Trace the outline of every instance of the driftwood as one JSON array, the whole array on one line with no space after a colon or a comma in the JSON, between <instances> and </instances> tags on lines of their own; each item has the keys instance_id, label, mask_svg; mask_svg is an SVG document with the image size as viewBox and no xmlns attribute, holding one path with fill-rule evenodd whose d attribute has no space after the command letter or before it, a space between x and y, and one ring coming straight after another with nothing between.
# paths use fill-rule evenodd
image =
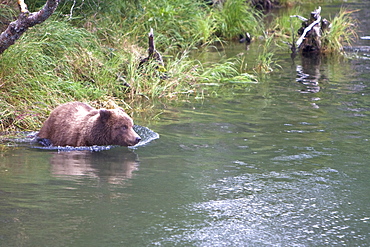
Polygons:
<instances>
[{"instance_id":1,"label":"driftwood","mask_svg":"<svg viewBox=\"0 0 370 247\"><path fill-rule=\"evenodd\" d=\"M149 45L148 52L148 57L145 58L140 61L139 66L140 67L149 62L150 61L156 61L158 65L159 66L164 67L164 64L162 56L155 48L154 37L154 33L152 27L148 35L148 47Z\"/></svg>"},{"instance_id":2,"label":"driftwood","mask_svg":"<svg viewBox=\"0 0 370 247\"><path fill-rule=\"evenodd\" d=\"M301 52L320 52L322 48L321 43L322 45L321 36L322 38L322 33L328 29L330 24L326 19L322 19L321 14L321 6L319 8L313 11L309 19L296 15L290 17L296 17L303 21L302 26L298 31L298 35L300 36L293 46L295 46L291 48L297 49Z\"/></svg>"},{"instance_id":3,"label":"driftwood","mask_svg":"<svg viewBox=\"0 0 370 247\"><path fill-rule=\"evenodd\" d=\"M18 4L20 8L21 12L16 21L11 22L5 31L0 34L0 55L10 46L14 44L16 40L20 38L21 35L31 27L41 23L45 21L55 10L59 4L60 0L48 0L42 9L37 12L29 13L27 6L24 2L24 0L18 0Z\"/></svg>"}]
</instances>

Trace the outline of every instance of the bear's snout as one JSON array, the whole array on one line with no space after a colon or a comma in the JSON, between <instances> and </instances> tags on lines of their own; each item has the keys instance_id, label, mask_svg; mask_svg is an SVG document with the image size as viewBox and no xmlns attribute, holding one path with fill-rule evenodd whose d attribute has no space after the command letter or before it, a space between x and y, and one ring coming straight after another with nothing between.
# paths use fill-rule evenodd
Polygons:
<instances>
[{"instance_id":1,"label":"bear's snout","mask_svg":"<svg viewBox=\"0 0 370 247\"><path fill-rule=\"evenodd\" d=\"M124 145L120 144L123 146L133 146L139 143L142 139L133 129L131 129L131 133L129 138L125 139L126 145Z\"/></svg>"},{"instance_id":2,"label":"bear's snout","mask_svg":"<svg viewBox=\"0 0 370 247\"><path fill-rule=\"evenodd\" d=\"M141 137L140 136L136 137L135 143L136 141L135 145L139 143L141 141Z\"/></svg>"}]
</instances>

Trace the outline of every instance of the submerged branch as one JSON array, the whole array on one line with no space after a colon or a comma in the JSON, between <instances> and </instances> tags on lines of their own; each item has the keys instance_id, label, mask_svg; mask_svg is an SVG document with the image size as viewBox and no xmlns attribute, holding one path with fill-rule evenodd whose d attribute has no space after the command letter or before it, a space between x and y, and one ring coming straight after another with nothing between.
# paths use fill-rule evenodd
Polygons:
<instances>
[{"instance_id":1,"label":"submerged branch","mask_svg":"<svg viewBox=\"0 0 370 247\"><path fill-rule=\"evenodd\" d=\"M304 21L308 21L308 19L299 15L291 15L290 18L297 17L295 18L301 19L299 20L306 22Z\"/></svg>"}]
</instances>

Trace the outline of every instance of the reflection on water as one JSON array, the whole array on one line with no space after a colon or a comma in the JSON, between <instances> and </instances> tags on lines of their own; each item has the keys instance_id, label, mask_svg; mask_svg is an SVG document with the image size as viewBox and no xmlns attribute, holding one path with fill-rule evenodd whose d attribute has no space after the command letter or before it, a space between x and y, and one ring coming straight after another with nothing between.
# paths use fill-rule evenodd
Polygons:
<instances>
[{"instance_id":1,"label":"reflection on water","mask_svg":"<svg viewBox=\"0 0 370 247\"><path fill-rule=\"evenodd\" d=\"M119 183L128 178L132 178L134 171L138 170L139 162L136 154L128 151L124 152L121 150L118 156L111 153L98 152L100 153L85 151L75 151L54 153L50 159L51 169L51 174L55 176L67 178L70 176L81 176L93 178L99 178L105 180L110 183ZM77 177L69 177L73 179Z\"/></svg>"},{"instance_id":2,"label":"reflection on water","mask_svg":"<svg viewBox=\"0 0 370 247\"><path fill-rule=\"evenodd\" d=\"M10 146L19 147L24 146L42 150L53 151L58 151L52 153L50 158L51 172L52 175L66 178L76 179L79 175L82 178L86 177L103 179L110 183L118 183L128 178L132 178L134 171L138 170L139 163L137 154L129 150L121 149L116 146L109 146L69 147L52 146L44 147L37 143L36 132L25 132L21 133L14 133L12 138L2 138L1 143L5 143L9 148ZM159 138L159 134L146 127L135 125L133 129L143 138L140 142L130 149L136 149L146 145L152 141ZM115 148L119 149L119 151L104 152Z\"/></svg>"},{"instance_id":3,"label":"reflection on water","mask_svg":"<svg viewBox=\"0 0 370 247\"><path fill-rule=\"evenodd\" d=\"M320 90L320 83L325 80L321 74L321 60L322 58L320 54L312 54L311 56L305 55L301 56L301 65L297 65L296 67L297 75L297 82L303 83L302 84L306 87L300 91L303 93L318 93Z\"/></svg>"}]
</instances>

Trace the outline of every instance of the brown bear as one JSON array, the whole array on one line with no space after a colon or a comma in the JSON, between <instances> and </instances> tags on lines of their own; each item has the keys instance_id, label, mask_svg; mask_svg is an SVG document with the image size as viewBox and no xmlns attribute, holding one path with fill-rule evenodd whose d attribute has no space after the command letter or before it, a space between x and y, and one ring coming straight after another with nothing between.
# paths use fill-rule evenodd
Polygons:
<instances>
[{"instance_id":1,"label":"brown bear","mask_svg":"<svg viewBox=\"0 0 370 247\"><path fill-rule=\"evenodd\" d=\"M78 146L109 145L132 146L137 144L141 139L139 135L133 130L133 120L126 114L122 108L110 109L96 109L82 102L72 102L63 104L54 109L44 124L37 135L39 142L45 145L64 146Z\"/></svg>"}]
</instances>

